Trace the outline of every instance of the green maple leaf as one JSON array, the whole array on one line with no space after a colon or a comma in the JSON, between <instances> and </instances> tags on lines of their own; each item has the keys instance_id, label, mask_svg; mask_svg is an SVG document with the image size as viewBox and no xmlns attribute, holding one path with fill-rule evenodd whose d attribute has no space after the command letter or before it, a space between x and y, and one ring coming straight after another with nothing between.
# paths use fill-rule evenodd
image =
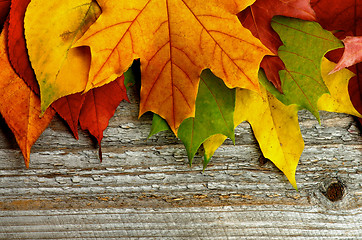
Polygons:
<instances>
[{"instance_id":1,"label":"green maple leaf","mask_svg":"<svg viewBox=\"0 0 362 240\"><path fill-rule=\"evenodd\" d=\"M234 141L234 126L233 117L235 105L235 89L230 89L226 87L222 80L218 78L209 70L204 70L200 77L200 82L196 100L195 117L185 119L181 124L178 130L178 136L185 146L190 162L191 163L194 156L201 145L204 141L213 135L218 134L224 135L230 138ZM170 130L170 129L166 121L158 115L154 114L152 125L149 137L161 131Z\"/></svg>"},{"instance_id":2,"label":"green maple leaf","mask_svg":"<svg viewBox=\"0 0 362 240\"><path fill-rule=\"evenodd\" d=\"M182 122L178 130L178 136L185 145L190 163L192 162L192 160L198 149L205 140L211 136L217 134L222 134L230 138L234 141L235 138L234 133L233 115L235 106L235 89L230 89L226 87L222 80L218 78L209 70L204 70L201 75L197 98L196 99L196 106L195 117L189 118Z\"/></svg>"},{"instance_id":3,"label":"green maple leaf","mask_svg":"<svg viewBox=\"0 0 362 240\"><path fill-rule=\"evenodd\" d=\"M286 70L279 71L280 78L282 83L283 95L279 92L271 85L266 85L267 90L276 96L282 102L286 105L297 104L300 109L308 109L320 121L317 103L319 98L324 94L329 92L321 76L321 61L326 52L335 49L344 47L342 42L335 37L330 32L323 29L318 23L278 16L273 18L271 24L273 28L279 35L284 45L278 49L278 54L286 66Z\"/></svg>"},{"instance_id":4,"label":"green maple leaf","mask_svg":"<svg viewBox=\"0 0 362 240\"><path fill-rule=\"evenodd\" d=\"M148 137L149 138L158 133L164 131L171 130L166 120L165 120L157 114L154 114L153 117L151 129L149 134Z\"/></svg>"}]
</instances>

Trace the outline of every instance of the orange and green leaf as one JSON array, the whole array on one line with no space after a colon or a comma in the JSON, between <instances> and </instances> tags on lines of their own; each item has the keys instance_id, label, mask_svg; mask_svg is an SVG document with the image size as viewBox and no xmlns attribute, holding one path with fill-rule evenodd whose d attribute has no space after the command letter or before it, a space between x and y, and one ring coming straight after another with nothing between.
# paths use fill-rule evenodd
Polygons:
<instances>
[{"instance_id":1,"label":"orange and green leaf","mask_svg":"<svg viewBox=\"0 0 362 240\"><path fill-rule=\"evenodd\" d=\"M277 33L272 29L271 25L271 21L273 17L278 15L306 20L311 21L315 21L315 13L313 9L312 9L308 0L287 0L289 1L281 0L256 0L255 3L250 6L238 14L238 17L243 26L250 30L254 36L261 40L262 43L269 48L272 52L276 54L278 50L282 43Z\"/></svg>"},{"instance_id":2,"label":"orange and green leaf","mask_svg":"<svg viewBox=\"0 0 362 240\"><path fill-rule=\"evenodd\" d=\"M148 111L152 111L167 120L172 130L176 133L179 126L184 119L194 116L195 108L195 102L200 75L203 69L209 68L230 87L241 87L259 91L257 74L261 60L269 51L246 29L241 26L235 14L254 2L238 0L228 2L219 0L204 1L198 0L171 0L167 1L151 0L119 1L98 1L103 13L78 42L76 46L90 46L92 54L92 62L87 90L112 81L126 71L135 59L140 58L142 68L141 73L142 77L140 115Z\"/></svg>"}]
</instances>

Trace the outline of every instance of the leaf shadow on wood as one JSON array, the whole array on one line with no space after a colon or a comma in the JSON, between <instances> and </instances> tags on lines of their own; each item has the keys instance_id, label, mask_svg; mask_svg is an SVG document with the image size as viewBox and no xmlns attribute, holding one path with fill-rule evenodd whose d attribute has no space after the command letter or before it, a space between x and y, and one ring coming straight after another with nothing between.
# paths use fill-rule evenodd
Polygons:
<instances>
[{"instance_id":1,"label":"leaf shadow on wood","mask_svg":"<svg viewBox=\"0 0 362 240\"><path fill-rule=\"evenodd\" d=\"M17 143L14 135L6 123L5 120L1 114L0 115L0 135L3 135L2 139L6 140L6 142L4 148L15 149L19 149L19 147Z\"/></svg>"}]
</instances>

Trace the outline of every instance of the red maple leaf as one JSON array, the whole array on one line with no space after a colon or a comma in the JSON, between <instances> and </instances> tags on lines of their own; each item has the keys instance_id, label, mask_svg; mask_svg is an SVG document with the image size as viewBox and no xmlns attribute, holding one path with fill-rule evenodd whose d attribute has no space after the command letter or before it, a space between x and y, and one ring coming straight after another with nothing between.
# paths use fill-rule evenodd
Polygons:
<instances>
[{"instance_id":1,"label":"red maple leaf","mask_svg":"<svg viewBox=\"0 0 362 240\"><path fill-rule=\"evenodd\" d=\"M316 13L317 20L322 26L324 28L328 30L333 31L335 36L344 41L346 48L346 52L350 48L354 48L354 54L348 58L354 58L358 61L361 57L357 52L362 55L361 49L356 51L356 49L352 46L347 46L353 42L346 41L346 37L351 36L362 36L362 1L350 0L338 1L340 0L312 0L311 4ZM362 114L362 63L359 63L348 68L357 75L351 79L349 83L349 91L351 100L356 109ZM336 50L326 55L331 60L337 62L341 60L340 65L344 64L343 61L351 60L346 57L341 59L342 51L344 50ZM362 123L361 118L360 121Z\"/></svg>"},{"instance_id":2,"label":"red maple leaf","mask_svg":"<svg viewBox=\"0 0 362 240\"><path fill-rule=\"evenodd\" d=\"M82 107L79 119L80 125L83 130L87 130L97 139L99 147L99 152L100 160L102 160L101 142L103 137L103 132L107 127L110 119L114 114L118 106L123 99L129 101L127 95L126 88L124 85L124 76L118 78L114 81L101 87L90 90L85 96L85 100Z\"/></svg>"}]
</instances>

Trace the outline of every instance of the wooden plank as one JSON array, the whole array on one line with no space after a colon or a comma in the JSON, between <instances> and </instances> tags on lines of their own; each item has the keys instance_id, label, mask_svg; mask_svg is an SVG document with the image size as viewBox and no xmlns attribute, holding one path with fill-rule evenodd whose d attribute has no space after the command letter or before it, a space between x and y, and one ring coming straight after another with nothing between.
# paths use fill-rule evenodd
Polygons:
<instances>
[{"instance_id":1,"label":"wooden plank","mask_svg":"<svg viewBox=\"0 0 362 240\"><path fill-rule=\"evenodd\" d=\"M360 239L362 226L362 210L339 211L327 210L316 207L308 207L277 205L271 206L243 206L188 208L155 208L127 209L122 208L114 209L86 209L75 211L65 210L43 211L0 212L0 239L126 239L254 239Z\"/></svg>"},{"instance_id":2,"label":"wooden plank","mask_svg":"<svg viewBox=\"0 0 362 240\"><path fill-rule=\"evenodd\" d=\"M299 191L294 190L279 170L270 162L260 161L261 154L248 123L241 124L236 131L236 146L228 141L216 152L209 167L203 172L201 156L197 156L192 167L188 166L186 153L180 141L166 132L146 140L151 122L151 115L147 114L138 120L137 96L133 95L132 104L121 103L105 134L102 146L104 158L101 164L98 158L97 148L86 132L80 132L80 140L76 141L59 118L55 119L32 148L30 169L25 169L21 155L14 138L0 119L0 239L97 239L145 238L150 239L256 239L362 239L362 137L353 118L343 114L321 112L322 126L306 111L300 113L300 123L306 146L301 158L296 175Z\"/></svg>"}]
</instances>

